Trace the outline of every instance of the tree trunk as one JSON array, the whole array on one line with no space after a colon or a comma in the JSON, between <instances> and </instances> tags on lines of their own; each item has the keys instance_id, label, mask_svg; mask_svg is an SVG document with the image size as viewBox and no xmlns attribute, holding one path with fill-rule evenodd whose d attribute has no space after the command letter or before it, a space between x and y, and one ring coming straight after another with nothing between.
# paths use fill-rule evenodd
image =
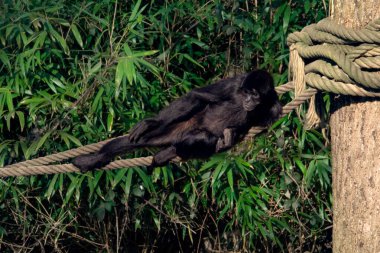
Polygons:
<instances>
[{"instance_id":1,"label":"tree trunk","mask_svg":"<svg viewBox=\"0 0 380 253\"><path fill-rule=\"evenodd\" d=\"M332 150L334 214L333 245L333 253L369 252L380 253L380 101L352 97L340 96L332 101L334 107L330 121ZM330 2L331 15L334 20L348 27L358 28L364 26L369 22L380 17L380 0L335 0Z\"/></svg>"}]
</instances>

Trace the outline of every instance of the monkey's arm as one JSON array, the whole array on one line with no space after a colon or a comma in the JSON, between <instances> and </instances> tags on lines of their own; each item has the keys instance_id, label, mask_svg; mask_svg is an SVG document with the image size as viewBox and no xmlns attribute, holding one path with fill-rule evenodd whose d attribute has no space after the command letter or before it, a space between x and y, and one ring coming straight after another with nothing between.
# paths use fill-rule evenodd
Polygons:
<instances>
[{"instance_id":1,"label":"monkey's arm","mask_svg":"<svg viewBox=\"0 0 380 253\"><path fill-rule=\"evenodd\" d=\"M189 119L204 109L208 104L192 94L192 92L174 101L165 108L159 112L157 116L143 120L136 124L131 130L129 134L130 141L134 143L147 141L147 139L153 135L158 135L166 131L170 125L183 121L185 121Z\"/></svg>"},{"instance_id":2,"label":"monkey's arm","mask_svg":"<svg viewBox=\"0 0 380 253\"><path fill-rule=\"evenodd\" d=\"M224 80L219 82L202 88L198 88L193 90L187 94L171 103L165 108L159 112L157 116L152 118L146 119L136 124L132 129L129 134L130 141L133 143L137 143L140 139L144 139L144 134L151 132L153 129L156 134L164 131L172 124L188 120L198 113L205 109L209 104L213 104L230 99L236 86L235 83L227 82Z\"/></svg>"}]
</instances>

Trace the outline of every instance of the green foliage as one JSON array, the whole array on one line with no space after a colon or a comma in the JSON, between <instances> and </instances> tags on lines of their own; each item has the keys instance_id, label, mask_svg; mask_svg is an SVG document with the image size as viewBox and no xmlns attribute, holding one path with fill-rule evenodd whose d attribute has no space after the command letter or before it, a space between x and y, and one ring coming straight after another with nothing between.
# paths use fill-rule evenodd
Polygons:
<instances>
[{"instance_id":1,"label":"green foliage","mask_svg":"<svg viewBox=\"0 0 380 253\"><path fill-rule=\"evenodd\" d=\"M256 4L248 1L157 1L120 1L114 0L92 1L32 1L16 0L0 2L0 162L1 166L91 143L124 133L139 120L153 114L172 100L195 87L232 74L256 68L265 68L272 72L278 84L287 80L288 49L285 42L287 34L326 16L325 2L317 0L291 1L262 1ZM144 168L125 169L74 174L0 179L0 250L5 252L18 251L64 251L85 250L93 252L106 251L167 250L168 252L209 250L262 251L266 252L320 250L328 241L331 219L331 170L328 146L321 131L304 131L301 121L293 114L276 122L268 132L255 138L254 142L244 143L228 154L220 154L206 161L195 161L148 170ZM139 151L129 156L147 155L151 151ZM283 95L282 103L289 101L290 95Z\"/></svg>"}]
</instances>

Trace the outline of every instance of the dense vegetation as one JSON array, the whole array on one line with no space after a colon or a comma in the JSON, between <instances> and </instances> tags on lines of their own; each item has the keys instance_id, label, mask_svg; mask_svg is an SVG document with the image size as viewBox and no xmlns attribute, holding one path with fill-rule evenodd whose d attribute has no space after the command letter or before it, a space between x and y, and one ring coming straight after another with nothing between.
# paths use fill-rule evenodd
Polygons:
<instances>
[{"instance_id":1,"label":"dense vegetation","mask_svg":"<svg viewBox=\"0 0 380 253\"><path fill-rule=\"evenodd\" d=\"M7 0L0 3L0 166L92 143L125 133L135 122L156 112L170 101L193 88L233 74L263 67L273 73L277 85L287 81L288 50L285 41L288 34L326 16L327 11L324 0L206 1L173 0L129 1L107 0L97 1L49 0ZM233 251L280 252L328 251L331 226L331 171L328 144L321 131L306 131L296 113L280 120L266 133L256 137L254 141L244 143L231 152L215 156L207 161L195 161L149 170L143 167L109 171L0 179L0 252L54 251L61 252L79 250L113 252L153 251L176 252L198 251L217 252L225 250ZM139 151L129 156L149 155L149 151ZM281 99L284 104L291 99L291 95L284 95Z\"/></svg>"}]
</instances>

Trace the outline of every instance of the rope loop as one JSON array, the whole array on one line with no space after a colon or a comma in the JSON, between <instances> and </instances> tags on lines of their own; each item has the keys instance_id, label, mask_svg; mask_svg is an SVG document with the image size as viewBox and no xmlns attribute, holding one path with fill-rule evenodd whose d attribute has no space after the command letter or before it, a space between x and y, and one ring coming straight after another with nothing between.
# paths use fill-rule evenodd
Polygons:
<instances>
[{"instance_id":1,"label":"rope loop","mask_svg":"<svg viewBox=\"0 0 380 253\"><path fill-rule=\"evenodd\" d=\"M302 73L304 81L299 81L300 77L290 75L290 79L294 81L295 86L295 90L308 86L323 91L332 92L337 94L380 98L380 19L375 20L362 29L351 29L337 24L329 18L326 18L317 23L304 27L301 32L295 32L289 35L287 39L287 43L291 50L290 57L290 70L295 73ZM305 120L305 127L310 128L318 124L320 120L315 108L315 97L313 97L309 105ZM300 59L297 58L291 55L298 55ZM297 52L292 54L293 51Z\"/></svg>"}]
</instances>

